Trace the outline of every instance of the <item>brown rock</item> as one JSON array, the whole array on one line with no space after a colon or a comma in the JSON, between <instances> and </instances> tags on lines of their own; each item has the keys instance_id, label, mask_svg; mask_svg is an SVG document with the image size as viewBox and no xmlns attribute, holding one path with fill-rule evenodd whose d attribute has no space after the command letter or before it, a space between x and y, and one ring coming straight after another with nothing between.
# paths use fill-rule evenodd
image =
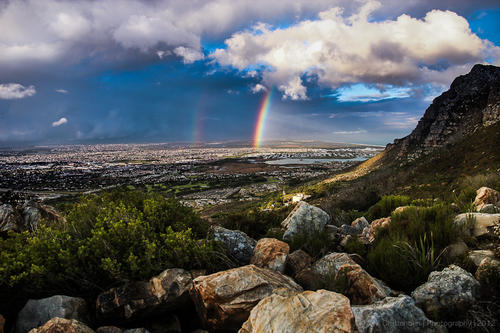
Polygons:
<instances>
[{"instance_id":1,"label":"brown rock","mask_svg":"<svg viewBox=\"0 0 500 333\"><path fill-rule=\"evenodd\" d=\"M477 211L480 211L485 205L490 204L496 205L500 204L500 192L497 191L493 189L486 187L482 187L476 191L477 194L475 198L474 203L477 207Z\"/></svg>"},{"instance_id":2,"label":"brown rock","mask_svg":"<svg viewBox=\"0 0 500 333\"><path fill-rule=\"evenodd\" d=\"M294 277L301 271L306 268L310 268L312 264L312 260L311 256L302 250L296 250L287 256L286 265L286 269L289 274Z\"/></svg>"},{"instance_id":3,"label":"brown rock","mask_svg":"<svg viewBox=\"0 0 500 333\"><path fill-rule=\"evenodd\" d=\"M95 333L94 331L84 324L76 320L65 319L57 317L50 320L41 327L30 330L29 333Z\"/></svg>"},{"instance_id":4,"label":"brown rock","mask_svg":"<svg viewBox=\"0 0 500 333\"><path fill-rule=\"evenodd\" d=\"M359 305L370 304L376 301L384 298L392 294L392 291L380 281L374 278L369 274L359 265L346 253L332 253L318 260L312 267L313 272L317 275L318 282L321 287L327 289L342 293L350 299L352 304Z\"/></svg>"},{"instance_id":5,"label":"brown rock","mask_svg":"<svg viewBox=\"0 0 500 333\"><path fill-rule=\"evenodd\" d=\"M368 241L373 242L375 239L375 235L378 229L387 227L391 220L390 216L385 218L381 218L373 221L370 225L368 237Z\"/></svg>"},{"instance_id":6,"label":"brown rock","mask_svg":"<svg viewBox=\"0 0 500 333\"><path fill-rule=\"evenodd\" d=\"M284 274L286 259L289 252L289 245L286 243L273 238L261 238L257 243L254 250L250 263L263 268L268 268L279 272Z\"/></svg>"},{"instance_id":7,"label":"brown rock","mask_svg":"<svg viewBox=\"0 0 500 333\"><path fill-rule=\"evenodd\" d=\"M257 267L254 265L248 265L242 267L236 268L206 276L202 276L193 280L192 297L195 303L197 311L207 328L212 329L238 329L247 318L252 308L262 299L274 293L278 293L284 295L289 295L302 291L301 287L295 283L292 279L274 271Z\"/></svg>"},{"instance_id":8,"label":"brown rock","mask_svg":"<svg viewBox=\"0 0 500 333\"><path fill-rule=\"evenodd\" d=\"M304 289L309 290L316 290L322 287L321 282L319 278L317 273L315 273L310 267L302 270L296 274L295 279Z\"/></svg>"},{"instance_id":9,"label":"brown rock","mask_svg":"<svg viewBox=\"0 0 500 333\"><path fill-rule=\"evenodd\" d=\"M238 333L272 333L291 332L298 333L315 332L319 333L342 332L353 332L355 327L354 322L354 318L349 301L346 297L340 294L324 290L319 290L315 292L308 291L288 296L272 295L262 300L252 311L248 319L243 325Z\"/></svg>"},{"instance_id":10,"label":"brown rock","mask_svg":"<svg viewBox=\"0 0 500 333\"><path fill-rule=\"evenodd\" d=\"M0 314L0 333L4 333L5 318Z\"/></svg>"},{"instance_id":11,"label":"brown rock","mask_svg":"<svg viewBox=\"0 0 500 333\"><path fill-rule=\"evenodd\" d=\"M110 318L119 321L128 321L155 313L166 311L170 309L184 306L190 302L189 293L192 283L191 273L182 269L168 269L157 276L152 278L149 282L144 281L136 282L120 287L111 289L99 295L97 299L96 309L99 316L103 318Z\"/></svg>"}]
</instances>

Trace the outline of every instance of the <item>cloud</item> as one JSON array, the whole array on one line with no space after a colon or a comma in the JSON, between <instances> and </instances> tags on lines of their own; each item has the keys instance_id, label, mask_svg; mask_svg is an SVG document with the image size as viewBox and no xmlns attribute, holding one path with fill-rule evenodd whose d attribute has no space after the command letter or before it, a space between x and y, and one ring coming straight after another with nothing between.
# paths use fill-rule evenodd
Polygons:
<instances>
[{"instance_id":1,"label":"cloud","mask_svg":"<svg viewBox=\"0 0 500 333\"><path fill-rule=\"evenodd\" d=\"M32 96L36 94L36 90L34 86L31 85L27 87L17 83L8 83L6 84L0 84L0 99L20 99Z\"/></svg>"},{"instance_id":2,"label":"cloud","mask_svg":"<svg viewBox=\"0 0 500 333\"><path fill-rule=\"evenodd\" d=\"M285 28L272 28L268 25L258 24L252 29L238 32L225 40L225 48L217 49L209 55L221 65L235 68L243 72L259 66L264 67L262 74L262 83L269 86L276 85L285 97L294 100L307 98L307 90L302 79L306 77L316 77L318 83L322 86L335 89L345 84L361 82L401 86L413 84L450 82L450 77L470 66L474 63L484 61L489 55L500 54L497 47L473 34L466 19L451 11L431 10L421 20L404 14L392 20L376 21L369 19L374 11L380 7L380 3L368 0L356 13L344 18L342 8L333 8L319 13L318 18L314 20L306 20Z\"/></svg>"},{"instance_id":3,"label":"cloud","mask_svg":"<svg viewBox=\"0 0 500 333\"><path fill-rule=\"evenodd\" d=\"M368 133L366 132L368 131L359 129L360 130L346 131L336 131L332 132L333 134L344 135L350 135L361 134Z\"/></svg>"},{"instance_id":4,"label":"cloud","mask_svg":"<svg viewBox=\"0 0 500 333\"><path fill-rule=\"evenodd\" d=\"M63 89L56 89L55 91L62 94L66 94L69 92L67 90Z\"/></svg>"},{"instance_id":5,"label":"cloud","mask_svg":"<svg viewBox=\"0 0 500 333\"><path fill-rule=\"evenodd\" d=\"M191 48L187 48L182 46L179 46L173 50L174 54L183 58L183 62L186 64L189 64L199 60L205 59L203 53Z\"/></svg>"},{"instance_id":6,"label":"cloud","mask_svg":"<svg viewBox=\"0 0 500 333\"><path fill-rule=\"evenodd\" d=\"M258 83L251 87L251 91L254 95L255 94L262 92L267 92L268 90L268 88L263 85L259 83Z\"/></svg>"},{"instance_id":7,"label":"cloud","mask_svg":"<svg viewBox=\"0 0 500 333\"><path fill-rule=\"evenodd\" d=\"M59 119L60 120L55 121L52 123L52 127L58 127L62 125L67 123L68 122L67 118L63 117Z\"/></svg>"}]
</instances>

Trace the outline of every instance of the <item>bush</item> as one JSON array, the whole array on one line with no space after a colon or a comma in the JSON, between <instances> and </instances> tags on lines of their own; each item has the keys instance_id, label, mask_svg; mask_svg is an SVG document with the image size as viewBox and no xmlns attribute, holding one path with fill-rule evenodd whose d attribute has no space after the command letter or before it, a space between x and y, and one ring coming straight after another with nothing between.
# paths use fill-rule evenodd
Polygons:
<instances>
[{"instance_id":1,"label":"bush","mask_svg":"<svg viewBox=\"0 0 500 333\"><path fill-rule=\"evenodd\" d=\"M405 206L410 204L411 200L408 196L391 195L389 196L383 196L381 200L371 207L370 207L368 211L368 215L371 220L385 217L390 216L394 209L401 206Z\"/></svg>"},{"instance_id":2,"label":"bush","mask_svg":"<svg viewBox=\"0 0 500 333\"><path fill-rule=\"evenodd\" d=\"M368 255L368 269L395 288L401 290L409 292L426 280L430 271L438 269L440 263L439 259L443 250L450 244L457 239L459 232L453 223L453 215L449 207L442 204L429 207L411 207L399 213L392 214L391 221L387 227L379 230L376 235L374 245Z\"/></svg>"},{"instance_id":3,"label":"bush","mask_svg":"<svg viewBox=\"0 0 500 333\"><path fill-rule=\"evenodd\" d=\"M194 212L175 201L152 194L135 191L115 191L98 195L87 196L68 213L66 223L58 226L42 226L33 234L26 233L12 234L6 240L0 240L0 286L1 290L21 288L36 293L55 292L73 294L96 293L113 285L127 281L147 279L168 268L178 267L187 269L204 268L213 271L217 270L227 262L224 252L218 243L200 238L205 236L206 224Z\"/></svg>"},{"instance_id":4,"label":"bush","mask_svg":"<svg viewBox=\"0 0 500 333\"><path fill-rule=\"evenodd\" d=\"M355 253L363 257L365 257L367 253L367 249L365 245L361 241L358 237L355 236L350 238L347 242L345 246L345 251L350 254Z\"/></svg>"},{"instance_id":5,"label":"bush","mask_svg":"<svg viewBox=\"0 0 500 333\"><path fill-rule=\"evenodd\" d=\"M334 250L334 243L331 238L329 234L323 231L316 231L310 234L308 233L296 234L289 242L290 248L290 252L301 249L308 253L312 257L315 259L318 259L331 252Z\"/></svg>"},{"instance_id":6,"label":"bush","mask_svg":"<svg viewBox=\"0 0 500 333\"><path fill-rule=\"evenodd\" d=\"M265 236L270 228L281 228L281 223L287 216L293 207L285 207L280 209L265 211L261 210L258 208L247 209L243 211L227 213L220 213L214 216L223 227L233 230L239 230L244 232L249 236L255 239L259 239Z\"/></svg>"}]
</instances>

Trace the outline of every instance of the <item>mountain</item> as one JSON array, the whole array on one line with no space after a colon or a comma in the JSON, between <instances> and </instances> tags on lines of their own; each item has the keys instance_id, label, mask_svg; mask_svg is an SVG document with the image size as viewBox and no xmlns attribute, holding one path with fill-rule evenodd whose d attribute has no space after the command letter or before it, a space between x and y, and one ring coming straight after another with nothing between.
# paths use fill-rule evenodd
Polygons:
<instances>
[{"instance_id":1,"label":"mountain","mask_svg":"<svg viewBox=\"0 0 500 333\"><path fill-rule=\"evenodd\" d=\"M385 160L396 160L400 162L410 162L443 148L458 144L466 137L475 134L479 135L481 131L500 122L500 67L478 64L473 67L470 73L457 77L451 85L450 89L435 99L426 111L411 134L401 139L396 139L393 144L388 145L385 152Z\"/></svg>"}]
</instances>

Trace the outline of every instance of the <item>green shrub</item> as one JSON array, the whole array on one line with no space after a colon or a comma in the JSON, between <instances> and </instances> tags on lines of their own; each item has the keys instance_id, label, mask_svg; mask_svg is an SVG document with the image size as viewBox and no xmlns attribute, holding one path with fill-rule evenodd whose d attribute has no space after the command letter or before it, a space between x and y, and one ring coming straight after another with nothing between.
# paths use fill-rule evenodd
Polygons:
<instances>
[{"instance_id":1,"label":"green shrub","mask_svg":"<svg viewBox=\"0 0 500 333\"><path fill-rule=\"evenodd\" d=\"M460 212L475 212L475 205L473 204L476 194L476 192L472 186L467 186L458 191L454 190L452 194L452 202L456 204Z\"/></svg>"},{"instance_id":2,"label":"green shrub","mask_svg":"<svg viewBox=\"0 0 500 333\"><path fill-rule=\"evenodd\" d=\"M371 207L370 207L368 211L368 215L371 220L389 216L395 208L402 206L410 205L411 199L407 196L391 195L389 196L383 196L381 200Z\"/></svg>"},{"instance_id":3,"label":"green shrub","mask_svg":"<svg viewBox=\"0 0 500 333\"><path fill-rule=\"evenodd\" d=\"M410 291L426 280L428 273L438 268L442 251L459 236L459 232L453 223L453 214L447 206L441 204L430 207L410 207L403 211L391 215L391 221L387 227L379 229L375 237L375 242L367 257L368 261L368 269L395 288L404 291Z\"/></svg>"},{"instance_id":4,"label":"green shrub","mask_svg":"<svg viewBox=\"0 0 500 333\"><path fill-rule=\"evenodd\" d=\"M228 229L235 230L239 230L244 232L249 236L255 239L259 239L265 236L270 228L281 228L281 223L287 216L293 207L285 207L274 210L267 210L263 211L258 208L253 208L238 212L220 213L215 216L219 224Z\"/></svg>"},{"instance_id":5,"label":"green shrub","mask_svg":"<svg viewBox=\"0 0 500 333\"><path fill-rule=\"evenodd\" d=\"M331 236L327 233L323 231L317 231L310 233L305 233L297 234L288 242L290 246L290 252L301 249L308 253L312 257L315 259L318 259L329 253L333 251L335 243L332 241Z\"/></svg>"},{"instance_id":6,"label":"green shrub","mask_svg":"<svg viewBox=\"0 0 500 333\"><path fill-rule=\"evenodd\" d=\"M363 244L359 238L355 236L355 237L350 238L347 242L345 246L345 251L348 253L354 253L358 254L363 257L366 256L367 252L367 247Z\"/></svg>"},{"instance_id":7,"label":"green shrub","mask_svg":"<svg viewBox=\"0 0 500 333\"><path fill-rule=\"evenodd\" d=\"M36 293L53 292L76 294L96 293L113 285L127 281L147 279L168 268L178 267L187 269L204 268L214 272L229 263L220 245L216 242L201 238L207 228L206 223L191 210L174 201L153 194L134 191L116 191L86 197L69 212L66 223L58 226L42 226L33 234L26 233L12 234L6 239L0 241L0 288L4 292L18 288Z\"/></svg>"}]
</instances>

